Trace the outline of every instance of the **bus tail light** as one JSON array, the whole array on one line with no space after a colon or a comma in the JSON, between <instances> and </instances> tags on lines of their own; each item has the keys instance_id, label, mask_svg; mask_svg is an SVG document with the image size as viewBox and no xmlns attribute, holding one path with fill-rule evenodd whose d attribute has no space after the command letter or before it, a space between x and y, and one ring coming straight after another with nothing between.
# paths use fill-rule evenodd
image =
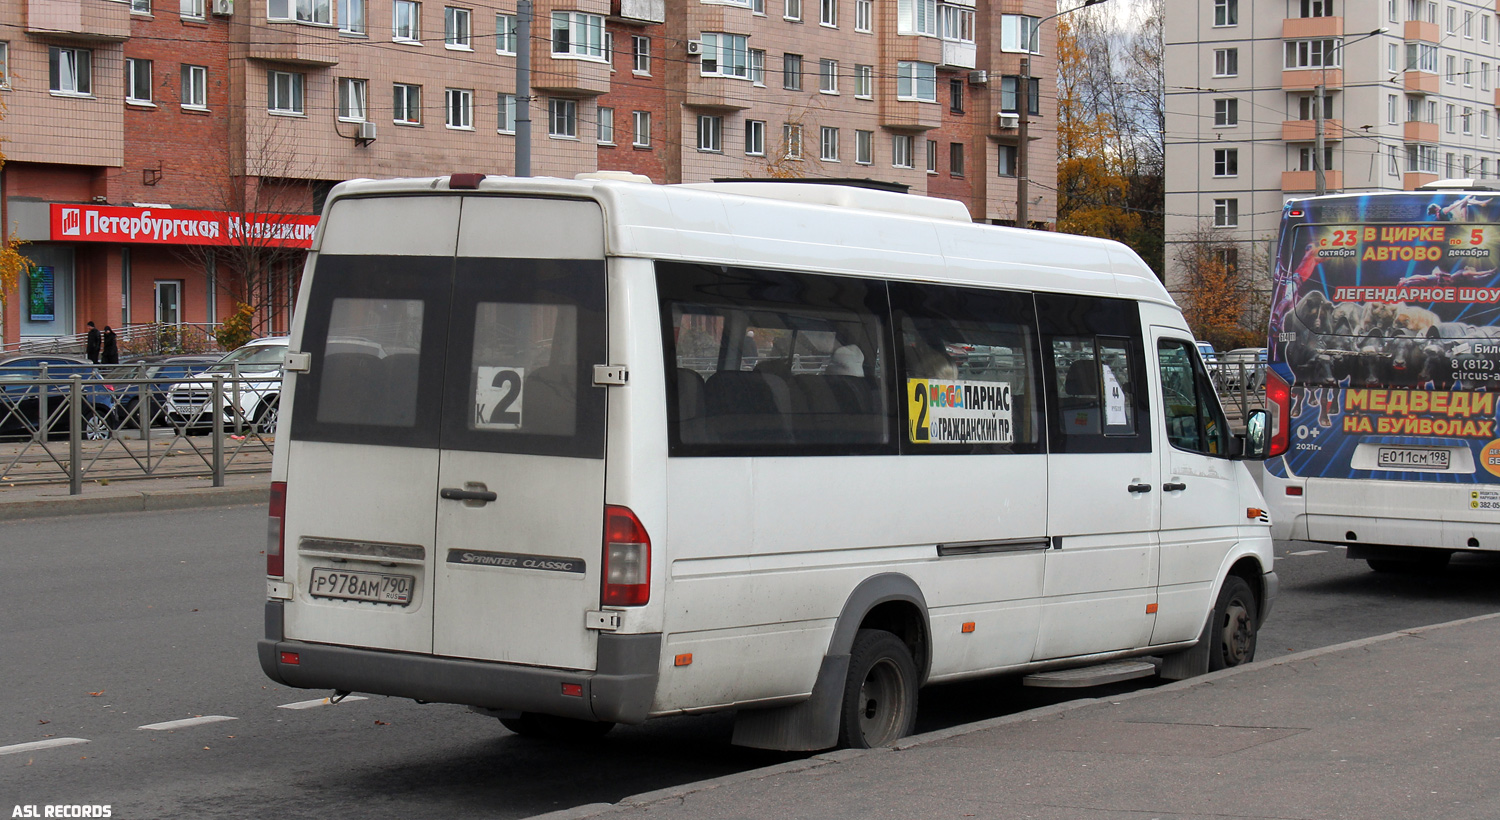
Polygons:
<instances>
[{"instance_id":1,"label":"bus tail light","mask_svg":"<svg viewBox=\"0 0 1500 820\"><path fill-rule=\"evenodd\" d=\"M650 539L644 527L632 511L625 507L610 505L605 507L605 532L603 550L603 581L601 599L602 605L623 606L640 606L648 603L650 594Z\"/></svg>"},{"instance_id":2,"label":"bus tail light","mask_svg":"<svg viewBox=\"0 0 1500 820\"><path fill-rule=\"evenodd\" d=\"M266 557L266 567L267 575L273 577L282 577L284 573L284 556L283 552L284 536L284 525L286 501L286 482L272 482L270 491Z\"/></svg>"},{"instance_id":3,"label":"bus tail light","mask_svg":"<svg viewBox=\"0 0 1500 820\"><path fill-rule=\"evenodd\" d=\"M1277 457L1285 454L1289 448L1289 436L1291 423L1290 412L1291 387L1276 372L1268 370L1266 374L1266 394L1271 416L1272 428L1268 457Z\"/></svg>"}]
</instances>

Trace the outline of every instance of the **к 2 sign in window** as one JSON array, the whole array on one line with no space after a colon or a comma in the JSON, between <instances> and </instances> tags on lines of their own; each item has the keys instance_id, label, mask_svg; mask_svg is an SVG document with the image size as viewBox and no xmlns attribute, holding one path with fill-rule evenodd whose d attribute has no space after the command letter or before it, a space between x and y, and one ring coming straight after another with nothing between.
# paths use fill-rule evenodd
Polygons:
<instances>
[{"instance_id":1,"label":"\u043a 2 sign in window","mask_svg":"<svg viewBox=\"0 0 1500 820\"><path fill-rule=\"evenodd\" d=\"M477 376L474 429L505 430L519 429L522 425L522 394L524 372L523 368L480 366L476 368Z\"/></svg>"},{"instance_id":2,"label":"\u043a 2 sign in window","mask_svg":"<svg viewBox=\"0 0 1500 820\"><path fill-rule=\"evenodd\" d=\"M945 381L926 379L908 379L909 417L910 421L909 440L915 443L1010 443L1014 441L1011 408L1011 387L1006 382Z\"/></svg>"}]
</instances>

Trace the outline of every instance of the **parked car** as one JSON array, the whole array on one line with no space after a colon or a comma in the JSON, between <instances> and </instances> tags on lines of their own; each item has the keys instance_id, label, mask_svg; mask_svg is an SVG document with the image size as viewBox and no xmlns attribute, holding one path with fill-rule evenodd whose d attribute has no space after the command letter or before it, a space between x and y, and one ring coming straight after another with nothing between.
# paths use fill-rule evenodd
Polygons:
<instances>
[{"instance_id":1,"label":"parked car","mask_svg":"<svg viewBox=\"0 0 1500 820\"><path fill-rule=\"evenodd\" d=\"M1198 340L1195 343L1205 364L1212 364L1218 361L1219 355L1211 343L1206 341Z\"/></svg>"},{"instance_id":2,"label":"parked car","mask_svg":"<svg viewBox=\"0 0 1500 820\"><path fill-rule=\"evenodd\" d=\"M1215 366L1215 371L1221 391L1237 391L1241 389L1241 377L1244 376L1244 390L1257 391L1264 387L1268 355L1266 348L1237 348L1222 355Z\"/></svg>"},{"instance_id":3,"label":"parked car","mask_svg":"<svg viewBox=\"0 0 1500 820\"><path fill-rule=\"evenodd\" d=\"M202 430L212 427L213 378L216 374L224 376L223 403L226 426L232 426L236 418L254 424L256 432L271 433L276 427L284 360L289 341L287 336L256 339L228 354L190 378L172 385L166 394L165 415L172 424L180 429Z\"/></svg>"},{"instance_id":4,"label":"parked car","mask_svg":"<svg viewBox=\"0 0 1500 820\"><path fill-rule=\"evenodd\" d=\"M155 424L163 420L167 395L174 382L200 373L223 358L222 354L207 355L155 355L134 357L113 368L108 375L113 378L174 380L170 383L163 381L147 385L135 384L116 384L117 399L111 418L112 426L118 428L122 426L140 427L140 398L143 388L150 401L150 423Z\"/></svg>"},{"instance_id":5,"label":"parked car","mask_svg":"<svg viewBox=\"0 0 1500 820\"><path fill-rule=\"evenodd\" d=\"M24 354L0 358L0 439L29 438L44 430L49 438L66 438L69 432L67 409L69 387L61 381L44 385L27 383L43 378L64 380L76 375L84 379L81 389L84 402L82 410L83 438L91 440L107 439L111 433L109 419L117 400L113 385L106 384L98 368L84 358L62 354ZM47 401L46 414L43 418L41 398L45 394Z\"/></svg>"}]
</instances>

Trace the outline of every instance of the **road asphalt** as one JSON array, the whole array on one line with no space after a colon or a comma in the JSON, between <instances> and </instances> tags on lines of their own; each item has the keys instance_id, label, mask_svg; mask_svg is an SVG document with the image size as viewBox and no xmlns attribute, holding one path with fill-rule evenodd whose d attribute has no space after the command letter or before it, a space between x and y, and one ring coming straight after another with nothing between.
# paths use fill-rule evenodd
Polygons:
<instances>
[{"instance_id":1,"label":"road asphalt","mask_svg":"<svg viewBox=\"0 0 1500 820\"><path fill-rule=\"evenodd\" d=\"M542 815L533 820L713 819L1024 818L1031 820L1125 820L1199 818L1218 820L1383 820L1401 818L1494 820L1500 812L1500 613L1368 638L1251 664L1128 694L1084 699L903 739L891 748L834 751L767 768ZM266 475L233 475L218 489L207 479L148 479L86 485L83 495L69 497L67 485L0 486L0 520L85 513L151 510L265 502L269 486Z\"/></svg>"}]
</instances>

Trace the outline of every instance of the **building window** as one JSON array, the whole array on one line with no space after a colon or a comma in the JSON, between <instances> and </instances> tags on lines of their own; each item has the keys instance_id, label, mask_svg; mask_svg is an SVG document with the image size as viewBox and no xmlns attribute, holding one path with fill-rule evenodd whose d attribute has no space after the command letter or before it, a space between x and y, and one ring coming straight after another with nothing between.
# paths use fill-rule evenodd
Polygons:
<instances>
[{"instance_id":1,"label":"building window","mask_svg":"<svg viewBox=\"0 0 1500 820\"><path fill-rule=\"evenodd\" d=\"M152 86L151 82L152 66L151 61L131 58L127 58L125 62L126 98L127 102L142 104L150 104L152 100Z\"/></svg>"},{"instance_id":2,"label":"building window","mask_svg":"<svg viewBox=\"0 0 1500 820\"><path fill-rule=\"evenodd\" d=\"M507 14L496 14L496 50L499 54L515 55L517 46L517 23L515 15Z\"/></svg>"},{"instance_id":3,"label":"building window","mask_svg":"<svg viewBox=\"0 0 1500 820\"><path fill-rule=\"evenodd\" d=\"M325 0L267 0L267 15L270 20L305 22L327 25L331 23L331 4ZM202 0L197 0L201 10Z\"/></svg>"},{"instance_id":4,"label":"building window","mask_svg":"<svg viewBox=\"0 0 1500 820\"><path fill-rule=\"evenodd\" d=\"M206 17L204 0L180 0L179 11L180 16L184 18L203 20Z\"/></svg>"},{"instance_id":5,"label":"building window","mask_svg":"<svg viewBox=\"0 0 1500 820\"><path fill-rule=\"evenodd\" d=\"M949 80L950 100L950 113L961 114L964 112L964 101L963 97L964 87L964 82L962 79L954 78Z\"/></svg>"},{"instance_id":6,"label":"building window","mask_svg":"<svg viewBox=\"0 0 1500 820\"><path fill-rule=\"evenodd\" d=\"M1434 74L1438 73L1438 49L1436 45L1424 43L1406 43L1405 70L1415 70Z\"/></svg>"},{"instance_id":7,"label":"building window","mask_svg":"<svg viewBox=\"0 0 1500 820\"><path fill-rule=\"evenodd\" d=\"M8 68L8 41L0 41L0 88L10 88L10 80Z\"/></svg>"},{"instance_id":8,"label":"building window","mask_svg":"<svg viewBox=\"0 0 1500 820\"><path fill-rule=\"evenodd\" d=\"M855 0L855 9L856 13L855 30L859 32L867 33L872 32L872 27L873 9L872 11L873 0Z\"/></svg>"},{"instance_id":9,"label":"building window","mask_svg":"<svg viewBox=\"0 0 1500 820\"><path fill-rule=\"evenodd\" d=\"M497 131L501 133L514 134L516 130L517 100L515 94L497 94Z\"/></svg>"},{"instance_id":10,"label":"building window","mask_svg":"<svg viewBox=\"0 0 1500 820\"><path fill-rule=\"evenodd\" d=\"M1456 106L1453 104L1447 104L1445 108L1445 128L1447 133L1455 133L1456 127Z\"/></svg>"},{"instance_id":11,"label":"building window","mask_svg":"<svg viewBox=\"0 0 1500 820\"><path fill-rule=\"evenodd\" d=\"M903 61L897 63L897 99L927 102L937 102L936 81L936 66L930 63Z\"/></svg>"},{"instance_id":12,"label":"building window","mask_svg":"<svg viewBox=\"0 0 1500 820\"><path fill-rule=\"evenodd\" d=\"M366 33L366 7L365 0L339 0L339 24L341 33L362 35Z\"/></svg>"},{"instance_id":13,"label":"building window","mask_svg":"<svg viewBox=\"0 0 1500 820\"><path fill-rule=\"evenodd\" d=\"M938 7L939 37L946 41L972 44L974 40L974 9L961 6L943 4Z\"/></svg>"},{"instance_id":14,"label":"building window","mask_svg":"<svg viewBox=\"0 0 1500 820\"><path fill-rule=\"evenodd\" d=\"M633 111L633 129L632 146L638 148L649 148L651 131L651 114L647 111Z\"/></svg>"},{"instance_id":15,"label":"building window","mask_svg":"<svg viewBox=\"0 0 1500 820\"><path fill-rule=\"evenodd\" d=\"M757 120L747 120L745 134L745 154L752 156L765 156L765 122Z\"/></svg>"},{"instance_id":16,"label":"building window","mask_svg":"<svg viewBox=\"0 0 1500 820\"><path fill-rule=\"evenodd\" d=\"M819 66L820 70L820 93L831 94L838 94L838 61L821 58Z\"/></svg>"},{"instance_id":17,"label":"building window","mask_svg":"<svg viewBox=\"0 0 1500 820\"><path fill-rule=\"evenodd\" d=\"M869 165L873 164L873 152L874 132L866 130L856 130L856 164Z\"/></svg>"},{"instance_id":18,"label":"building window","mask_svg":"<svg viewBox=\"0 0 1500 820\"><path fill-rule=\"evenodd\" d=\"M207 67L184 64L181 71L181 107L199 110L207 110L206 95L206 85Z\"/></svg>"},{"instance_id":19,"label":"building window","mask_svg":"<svg viewBox=\"0 0 1500 820\"><path fill-rule=\"evenodd\" d=\"M802 55L788 53L783 55L783 89L792 90L798 91L802 90Z\"/></svg>"},{"instance_id":20,"label":"building window","mask_svg":"<svg viewBox=\"0 0 1500 820\"><path fill-rule=\"evenodd\" d=\"M1230 77L1238 75L1238 49L1234 48L1214 49L1215 68L1214 77Z\"/></svg>"},{"instance_id":21,"label":"building window","mask_svg":"<svg viewBox=\"0 0 1500 820\"><path fill-rule=\"evenodd\" d=\"M1473 60L1469 59L1464 59L1462 65L1463 65L1462 76L1462 82L1463 86L1472 88L1474 84L1473 73Z\"/></svg>"},{"instance_id":22,"label":"building window","mask_svg":"<svg viewBox=\"0 0 1500 820\"><path fill-rule=\"evenodd\" d=\"M472 111L473 91L468 89L456 89L450 88L445 90L446 124L448 128L466 130L473 130Z\"/></svg>"},{"instance_id":23,"label":"building window","mask_svg":"<svg viewBox=\"0 0 1500 820\"><path fill-rule=\"evenodd\" d=\"M1487 91L1491 90L1491 84L1490 73L1491 63L1481 61L1480 66L1480 71L1481 91Z\"/></svg>"},{"instance_id":24,"label":"building window","mask_svg":"<svg viewBox=\"0 0 1500 820\"><path fill-rule=\"evenodd\" d=\"M82 48L51 46L49 50L49 89L56 94L86 96L91 95L91 50Z\"/></svg>"},{"instance_id":25,"label":"building window","mask_svg":"<svg viewBox=\"0 0 1500 820\"><path fill-rule=\"evenodd\" d=\"M1214 149L1214 176L1222 178L1227 177L1236 177L1238 173L1237 149L1231 148L1227 149Z\"/></svg>"},{"instance_id":26,"label":"building window","mask_svg":"<svg viewBox=\"0 0 1500 820\"><path fill-rule=\"evenodd\" d=\"M1473 119L1473 111L1472 107L1464 106L1461 116L1461 133L1465 135L1472 135L1473 131L1472 121Z\"/></svg>"},{"instance_id":27,"label":"building window","mask_svg":"<svg viewBox=\"0 0 1500 820\"><path fill-rule=\"evenodd\" d=\"M549 103L549 136L556 138L577 139L577 104L575 100L555 98L550 98Z\"/></svg>"},{"instance_id":28,"label":"building window","mask_svg":"<svg viewBox=\"0 0 1500 820\"><path fill-rule=\"evenodd\" d=\"M1034 37L1039 18L1022 15L1008 15L1002 15L1001 22L1001 48L1002 52L1021 53L1034 53L1032 49L1039 46Z\"/></svg>"},{"instance_id":29,"label":"building window","mask_svg":"<svg viewBox=\"0 0 1500 820\"><path fill-rule=\"evenodd\" d=\"M898 34L911 35L937 36L937 0L897 0Z\"/></svg>"},{"instance_id":30,"label":"building window","mask_svg":"<svg viewBox=\"0 0 1500 820\"><path fill-rule=\"evenodd\" d=\"M938 161L937 142L933 140L925 140L926 170L929 174L937 174Z\"/></svg>"},{"instance_id":31,"label":"building window","mask_svg":"<svg viewBox=\"0 0 1500 820\"><path fill-rule=\"evenodd\" d=\"M1489 109L1481 108L1479 112L1479 136L1486 138L1490 137L1489 128Z\"/></svg>"},{"instance_id":32,"label":"building window","mask_svg":"<svg viewBox=\"0 0 1500 820\"><path fill-rule=\"evenodd\" d=\"M820 130L820 160L835 162L839 161L839 128L824 126Z\"/></svg>"},{"instance_id":33,"label":"building window","mask_svg":"<svg viewBox=\"0 0 1500 820\"><path fill-rule=\"evenodd\" d=\"M1219 98L1214 100L1214 126L1219 127L1238 126L1238 100L1234 98Z\"/></svg>"},{"instance_id":34,"label":"building window","mask_svg":"<svg viewBox=\"0 0 1500 820\"><path fill-rule=\"evenodd\" d=\"M552 15L551 52L554 56L569 56L605 61L604 36L604 20L602 16L580 12L554 11Z\"/></svg>"},{"instance_id":35,"label":"building window","mask_svg":"<svg viewBox=\"0 0 1500 820\"><path fill-rule=\"evenodd\" d=\"M722 153L722 126L723 120L721 116L699 115L697 119L697 150L701 152Z\"/></svg>"},{"instance_id":36,"label":"building window","mask_svg":"<svg viewBox=\"0 0 1500 820\"><path fill-rule=\"evenodd\" d=\"M1238 10L1238 0L1214 0L1214 27L1237 26Z\"/></svg>"},{"instance_id":37,"label":"building window","mask_svg":"<svg viewBox=\"0 0 1500 820\"><path fill-rule=\"evenodd\" d=\"M596 112L597 132L596 143L608 145L614 145L614 109L609 107L599 107Z\"/></svg>"},{"instance_id":38,"label":"building window","mask_svg":"<svg viewBox=\"0 0 1500 820\"><path fill-rule=\"evenodd\" d=\"M1446 154L1445 165L1445 176L1451 178L1455 176L1454 172L1456 161L1455 153L1449 152Z\"/></svg>"},{"instance_id":39,"label":"building window","mask_svg":"<svg viewBox=\"0 0 1500 820\"><path fill-rule=\"evenodd\" d=\"M338 83L338 116L341 120L352 121L363 121L367 119L367 84L365 79L339 78Z\"/></svg>"},{"instance_id":40,"label":"building window","mask_svg":"<svg viewBox=\"0 0 1500 820\"><path fill-rule=\"evenodd\" d=\"M997 169L997 175L1003 177L1015 177L1017 173L1017 146L1002 144L998 146Z\"/></svg>"},{"instance_id":41,"label":"building window","mask_svg":"<svg viewBox=\"0 0 1500 820\"><path fill-rule=\"evenodd\" d=\"M857 98L868 99L873 98L873 67L869 65L855 65L855 84L854 93Z\"/></svg>"},{"instance_id":42,"label":"building window","mask_svg":"<svg viewBox=\"0 0 1500 820\"><path fill-rule=\"evenodd\" d=\"M445 7L445 47L463 50L471 50L471 12L467 9L451 7Z\"/></svg>"},{"instance_id":43,"label":"building window","mask_svg":"<svg viewBox=\"0 0 1500 820\"><path fill-rule=\"evenodd\" d=\"M1317 119L1317 97L1313 95L1298 95L1298 119L1306 121ZM1323 119L1332 119L1333 109L1333 98L1329 95L1324 95Z\"/></svg>"},{"instance_id":44,"label":"building window","mask_svg":"<svg viewBox=\"0 0 1500 820\"><path fill-rule=\"evenodd\" d=\"M393 40L401 42L420 43L420 3L409 0L394 0L393 11Z\"/></svg>"},{"instance_id":45,"label":"building window","mask_svg":"<svg viewBox=\"0 0 1500 820\"><path fill-rule=\"evenodd\" d=\"M1480 38L1482 42L1488 43L1490 40L1490 18L1488 14L1480 14Z\"/></svg>"},{"instance_id":46,"label":"building window","mask_svg":"<svg viewBox=\"0 0 1500 820\"><path fill-rule=\"evenodd\" d=\"M1451 55L1446 57L1445 62L1445 82L1448 84L1456 84L1457 76L1457 58Z\"/></svg>"},{"instance_id":47,"label":"building window","mask_svg":"<svg viewBox=\"0 0 1500 820\"><path fill-rule=\"evenodd\" d=\"M719 76L745 79L750 75L746 35L715 33L702 33L702 54L700 62L700 73L705 76Z\"/></svg>"},{"instance_id":48,"label":"building window","mask_svg":"<svg viewBox=\"0 0 1500 820\"><path fill-rule=\"evenodd\" d=\"M1338 67L1340 58L1338 44L1338 40L1331 38L1323 39L1286 41L1285 46L1285 59L1284 68L1289 69L1324 68Z\"/></svg>"},{"instance_id":49,"label":"building window","mask_svg":"<svg viewBox=\"0 0 1500 820\"><path fill-rule=\"evenodd\" d=\"M300 115L304 113L303 100L304 74L271 70L268 74L268 112L275 114Z\"/></svg>"},{"instance_id":50,"label":"building window","mask_svg":"<svg viewBox=\"0 0 1500 820\"><path fill-rule=\"evenodd\" d=\"M802 125L794 123L785 123L783 127L783 158L790 160L799 160L803 157L802 148Z\"/></svg>"},{"instance_id":51,"label":"building window","mask_svg":"<svg viewBox=\"0 0 1500 820\"><path fill-rule=\"evenodd\" d=\"M914 138L910 135L898 135L892 136L892 166L898 168L913 168L913 144Z\"/></svg>"},{"instance_id":52,"label":"building window","mask_svg":"<svg viewBox=\"0 0 1500 820\"><path fill-rule=\"evenodd\" d=\"M1300 0L1300 17L1304 18L1315 17L1326 17L1333 16L1333 0Z\"/></svg>"},{"instance_id":53,"label":"building window","mask_svg":"<svg viewBox=\"0 0 1500 820\"><path fill-rule=\"evenodd\" d=\"M1463 38L1473 39L1473 20L1475 13L1471 10L1465 10L1462 27Z\"/></svg>"},{"instance_id":54,"label":"building window","mask_svg":"<svg viewBox=\"0 0 1500 820\"><path fill-rule=\"evenodd\" d=\"M1238 207L1238 200L1234 198L1214 199L1214 227L1237 227Z\"/></svg>"},{"instance_id":55,"label":"building window","mask_svg":"<svg viewBox=\"0 0 1500 820\"><path fill-rule=\"evenodd\" d=\"M785 0L784 11L784 19L791 21L800 21L802 18L802 4L801 0Z\"/></svg>"},{"instance_id":56,"label":"building window","mask_svg":"<svg viewBox=\"0 0 1500 820\"><path fill-rule=\"evenodd\" d=\"M765 51L760 49L748 49L750 65L749 69L750 75L750 79L755 86L765 86Z\"/></svg>"},{"instance_id":57,"label":"building window","mask_svg":"<svg viewBox=\"0 0 1500 820\"><path fill-rule=\"evenodd\" d=\"M824 26L837 27L837 4L838 0L820 0L820 24Z\"/></svg>"},{"instance_id":58,"label":"building window","mask_svg":"<svg viewBox=\"0 0 1500 820\"><path fill-rule=\"evenodd\" d=\"M150 0L131 0L131 13L147 14L151 14L151 5Z\"/></svg>"},{"instance_id":59,"label":"building window","mask_svg":"<svg viewBox=\"0 0 1500 820\"><path fill-rule=\"evenodd\" d=\"M949 168L950 176L955 177L962 177L965 175L964 150L964 143L958 142L950 143L950 159Z\"/></svg>"},{"instance_id":60,"label":"building window","mask_svg":"<svg viewBox=\"0 0 1500 820\"><path fill-rule=\"evenodd\" d=\"M632 50L633 60L632 67L633 73L641 75L649 75L651 70L650 38L632 34Z\"/></svg>"},{"instance_id":61,"label":"building window","mask_svg":"<svg viewBox=\"0 0 1500 820\"><path fill-rule=\"evenodd\" d=\"M751 0L750 5L753 15L764 16L766 13L765 4L765 0Z\"/></svg>"},{"instance_id":62,"label":"building window","mask_svg":"<svg viewBox=\"0 0 1500 820\"><path fill-rule=\"evenodd\" d=\"M1001 113L1019 113L1017 106L1017 88L1020 81L1019 76L1010 75L1001 78ZM1030 78L1027 110L1029 115L1039 117L1040 81L1037 77Z\"/></svg>"},{"instance_id":63,"label":"building window","mask_svg":"<svg viewBox=\"0 0 1500 820\"><path fill-rule=\"evenodd\" d=\"M1397 95L1392 94L1388 96L1388 123L1393 125L1398 123L1399 107L1399 101Z\"/></svg>"},{"instance_id":64,"label":"building window","mask_svg":"<svg viewBox=\"0 0 1500 820\"><path fill-rule=\"evenodd\" d=\"M1445 24L1445 33L1452 36L1456 31L1456 8L1450 5L1446 7Z\"/></svg>"},{"instance_id":65,"label":"building window","mask_svg":"<svg viewBox=\"0 0 1500 820\"><path fill-rule=\"evenodd\" d=\"M396 83L393 87L393 121L402 124L416 125L421 123L421 86L410 84Z\"/></svg>"}]
</instances>

